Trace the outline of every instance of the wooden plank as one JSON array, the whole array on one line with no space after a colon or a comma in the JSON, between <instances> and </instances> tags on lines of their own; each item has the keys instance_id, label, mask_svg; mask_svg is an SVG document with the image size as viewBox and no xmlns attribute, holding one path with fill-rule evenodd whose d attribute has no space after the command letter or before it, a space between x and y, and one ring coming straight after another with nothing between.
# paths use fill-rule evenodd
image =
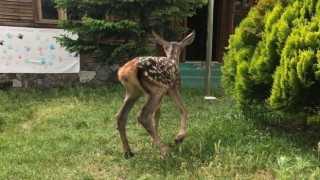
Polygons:
<instances>
[{"instance_id":1,"label":"wooden plank","mask_svg":"<svg viewBox=\"0 0 320 180\"><path fill-rule=\"evenodd\" d=\"M30 27L34 26L34 19L33 4L33 0L0 0L0 25L19 26Z\"/></svg>"},{"instance_id":2,"label":"wooden plank","mask_svg":"<svg viewBox=\"0 0 320 180\"><path fill-rule=\"evenodd\" d=\"M31 21L32 20L33 22L33 17L18 16L5 16L1 18L0 19L0 20L11 19L12 20L16 19L17 20L30 20Z\"/></svg>"},{"instance_id":3,"label":"wooden plank","mask_svg":"<svg viewBox=\"0 0 320 180\"><path fill-rule=\"evenodd\" d=\"M14 16L12 17L6 17L0 18L0 23L1 21L12 20L20 20L29 21L33 21L33 18L31 17L27 17L21 16L17 17L19 16Z\"/></svg>"},{"instance_id":4,"label":"wooden plank","mask_svg":"<svg viewBox=\"0 0 320 180\"><path fill-rule=\"evenodd\" d=\"M9 14L24 15L32 15L32 12L34 11L30 10L14 10L8 9L4 11L3 12L0 8L0 13L5 14Z\"/></svg>"},{"instance_id":5,"label":"wooden plank","mask_svg":"<svg viewBox=\"0 0 320 180\"><path fill-rule=\"evenodd\" d=\"M0 19L1 19L7 16L12 17L16 16L19 17L23 16L26 17L33 17L31 14L27 13L21 13L18 15L14 13L4 12L0 12L0 17L1 15ZM27 15L22 15L25 14Z\"/></svg>"},{"instance_id":6,"label":"wooden plank","mask_svg":"<svg viewBox=\"0 0 320 180\"><path fill-rule=\"evenodd\" d=\"M33 6L25 6L22 8L18 6L14 6L5 5L1 6L0 5L0 9L3 11L12 10L12 9L17 10L31 10L31 12L33 8L31 7Z\"/></svg>"},{"instance_id":7,"label":"wooden plank","mask_svg":"<svg viewBox=\"0 0 320 180\"><path fill-rule=\"evenodd\" d=\"M10 18L14 19L15 17L19 19L23 18L26 19L33 19L33 17L29 15L28 16L18 15L13 14L13 15L8 14L4 14L0 13L1 18L0 19L5 19Z\"/></svg>"},{"instance_id":8,"label":"wooden plank","mask_svg":"<svg viewBox=\"0 0 320 180\"><path fill-rule=\"evenodd\" d=\"M21 9L19 10L28 9L32 9L32 6L29 4L19 4L21 5L13 4L1 4L0 2L0 7L2 10L11 9Z\"/></svg>"},{"instance_id":9,"label":"wooden plank","mask_svg":"<svg viewBox=\"0 0 320 180\"><path fill-rule=\"evenodd\" d=\"M7 22L0 22L0 26L9 26L24 27L34 27L34 23L32 22L26 22L14 21L11 21Z\"/></svg>"},{"instance_id":10,"label":"wooden plank","mask_svg":"<svg viewBox=\"0 0 320 180\"><path fill-rule=\"evenodd\" d=\"M4 19L0 22L20 22L31 23L32 22L33 24L33 21L29 20L30 21L23 19L19 20L21 19L11 19L7 18L9 19Z\"/></svg>"},{"instance_id":11,"label":"wooden plank","mask_svg":"<svg viewBox=\"0 0 320 180\"><path fill-rule=\"evenodd\" d=\"M5 14L10 15L21 15L32 16L32 11L25 11L27 10L19 11L1 11L1 8L0 10L0 14L7 15Z\"/></svg>"},{"instance_id":12,"label":"wooden plank","mask_svg":"<svg viewBox=\"0 0 320 180\"><path fill-rule=\"evenodd\" d=\"M32 11L33 9L32 4L1 4L0 2L0 10L3 11L10 11L14 10L15 11L26 11L24 10Z\"/></svg>"},{"instance_id":13,"label":"wooden plank","mask_svg":"<svg viewBox=\"0 0 320 180\"><path fill-rule=\"evenodd\" d=\"M1 3L2 4L32 4L32 2L16 2L4 1L2 0Z\"/></svg>"},{"instance_id":14,"label":"wooden plank","mask_svg":"<svg viewBox=\"0 0 320 180\"><path fill-rule=\"evenodd\" d=\"M8 3L4 3L0 2L1 7L0 5L0 7L4 9L12 7L14 7L18 8L23 9L27 7L28 7L32 8L32 4L26 3L18 3L20 4L12 3L14 4Z\"/></svg>"},{"instance_id":15,"label":"wooden plank","mask_svg":"<svg viewBox=\"0 0 320 180\"><path fill-rule=\"evenodd\" d=\"M32 0L0 0L4 2L9 2L22 3L23 2L28 3L32 3Z\"/></svg>"},{"instance_id":16,"label":"wooden plank","mask_svg":"<svg viewBox=\"0 0 320 180\"><path fill-rule=\"evenodd\" d=\"M20 5L24 4L28 5L32 5L32 3L30 2L14 2L0 1L0 4L3 5Z\"/></svg>"},{"instance_id":17,"label":"wooden plank","mask_svg":"<svg viewBox=\"0 0 320 180\"><path fill-rule=\"evenodd\" d=\"M0 13L1 15L5 15L20 16L33 16L32 11L1 11L0 9Z\"/></svg>"}]
</instances>

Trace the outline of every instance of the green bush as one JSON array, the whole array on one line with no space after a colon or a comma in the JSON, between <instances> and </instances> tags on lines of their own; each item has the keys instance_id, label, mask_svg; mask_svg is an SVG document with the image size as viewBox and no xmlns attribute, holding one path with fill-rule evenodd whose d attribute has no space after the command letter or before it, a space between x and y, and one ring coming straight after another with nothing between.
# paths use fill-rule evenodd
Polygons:
<instances>
[{"instance_id":1,"label":"green bush","mask_svg":"<svg viewBox=\"0 0 320 180\"><path fill-rule=\"evenodd\" d=\"M266 102L270 108L283 111L298 112L308 112L317 113L320 107L320 30L320 1L316 0L307 0L303 1L297 0L275 0L271 1L263 0L250 11L248 16L243 21L230 38L227 54L223 57L225 63L222 69L223 74L222 81L228 93L234 94L241 108L255 105L255 102Z\"/></svg>"},{"instance_id":2,"label":"green bush","mask_svg":"<svg viewBox=\"0 0 320 180\"><path fill-rule=\"evenodd\" d=\"M275 13L269 13L277 3L277 0L261 0L259 4L250 11L247 18L244 19L240 25L240 27L235 30L235 35L231 35L229 42L229 46L227 47L228 53L224 57L224 65L222 68L223 75L222 78L222 82L226 89L227 93L235 94L240 104L244 104L252 101L255 97L259 99L258 97L260 93L253 95L256 88L258 89L262 88L256 83L255 83L253 78L257 79L256 75L251 75L255 73L256 69L252 68L254 65L263 67L261 63L257 58L263 53L268 53L266 52L261 52L269 50L264 48L263 39L265 39L264 31L267 24L269 31L271 30L271 26L276 20L276 16L268 18L265 14L277 14ZM247 65L242 65L242 67L237 67L244 62L247 62ZM245 79L247 82L241 82L241 79ZM247 75L242 78L240 77L243 75ZM245 69L244 66L249 66ZM282 12L277 12L278 14ZM254 61L251 59L255 59ZM241 71L237 71L241 69Z\"/></svg>"}]
</instances>

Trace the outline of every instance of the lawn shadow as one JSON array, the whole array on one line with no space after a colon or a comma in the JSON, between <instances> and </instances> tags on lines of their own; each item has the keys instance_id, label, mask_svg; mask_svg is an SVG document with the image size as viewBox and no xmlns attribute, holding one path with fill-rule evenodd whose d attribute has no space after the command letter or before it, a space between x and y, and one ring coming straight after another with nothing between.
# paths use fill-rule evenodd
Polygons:
<instances>
[{"instance_id":1,"label":"lawn shadow","mask_svg":"<svg viewBox=\"0 0 320 180\"><path fill-rule=\"evenodd\" d=\"M310 152L318 151L317 147L320 140L320 129L311 127L306 124L304 120L295 120L300 117L296 117L293 120L289 117L278 116L271 113L270 114L266 113L252 113L245 117L253 121L256 128L261 132L265 134L269 134L273 137L287 141L291 145L296 148Z\"/></svg>"},{"instance_id":2,"label":"lawn shadow","mask_svg":"<svg viewBox=\"0 0 320 180\"><path fill-rule=\"evenodd\" d=\"M252 156L260 158L262 153L266 157L271 157L276 158L276 154L284 154L296 156L309 155L312 157L317 155L317 146L320 139L320 132L317 130L312 130L300 125L276 124L256 116L247 117L240 114L233 114L233 116L228 118L217 120L211 124L207 124L207 127L202 126L191 128L185 141L179 146L171 146L172 156L168 159L162 159L158 149L153 147L152 152L137 152L142 153L129 160L130 168L142 173L153 174L157 174L163 177L170 175L182 176L186 173L196 175L201 167L209 166L210 163L216 164L220 160L229 160L233 157L249 158L251 156L245 157L248 151L252 151ZM216 163L215 159L216 155L220 158ZM240 166L243 164L236 164Z\"/></svg>"},{"instance_id":3,"label":"lawn shadow","mask_svg":"<svg viewBox=\"0 0 320 180\"><path fill-rule=\"evenodd\" d=\"M141 152L137 152L135 156L128 160L130 166L129 166L132 171L136 171L141 173L141 175L146 174L152 174L156 176L165 177L171 176L175 177L182 176L189 174L194 174L198 169L196 168L201 166L200 164L204 163L201 159L196 156L192 156L190 152L187 151L183 152L179 152L179 147L171 147L171 156L166 159L162 158L160 153L158 149L156 148L153 149L153 152L145 153Z\"/></svg>"},{"instance_id":4,"label":"lawn shadow","mask_svg":"<svg viewBox=\"0 0 320 180\"><path fill-rule=\"evenodd\" d=\"M207 137L212 137L212 132L208 131L198 131L198 136L190 136L196 132L190 131L189 135L184 142L183 141L180 145L176 145L173 140L169 142L167 142L171 151L171 156L166 159L162 158L159 149L156 147L146 147L142 149L138 152L135 152L135 157L128 159L129 166L132 170L136 171L141 172L141 175L146 174L152 174L157 175L163 177L171 176L176 177L180 176L183 177L187 177L191 174L196 175L200 167L207 165L211 161L214 154L214 145L213 147L214 140ZM209 135L207 136L202 134L204 133Z\"/></svg>"},{"instance_id":5,"label":"lawn shadow","mask_svg":"<svg viewBox=\"0 0 320 180\"><path fill-rule=\"evenodd\" d=\"M84 101L89 100L93 98L97 98L106 96L106 93L115 94L115 96L122 92L120 87L120 85L116 83L110 83L101 85L91 84L85 84L71 85L67 85L62 87L44 88L40 88L18 89L14 89L7 92L7 96L14 101L17 99L23 103L27 103L31 101L34 102L38 102L49 101L53 99L58 99L71 97L75 97L79 99Z\"/></svg>"},{"instance_id":6,"label":"lawn shadow","mask_svg":"<svg viewBox=\"0 0 320 180\"><path fill-rule=\"evenodd\" d=\"M188 122L190 122L187 129L187 135L185 140L180 145L176 145L173 140L175 134L180 122L177 117L177 123L172 122L166 118L164 113L163 113L160 121L165 124L167 130L163 130L164 126L160 126L160 131L168 133L162 136L170 147L171 153L171 157L167 159L163 159L158 148L157 147L151 148L146 148L137 153L137 155L128 161L130 169L143 173L150 174L156 174L165 177L174 175L182 177L189 177L191 174L196 176L200 168L209 164L212 160L215 153L214 144L219 142L212 130L215 126L212 117L216 116L217 112L215 112L208 114L212 109L219 109L222 107L219 107L223 100L213 101L204 101L202 94L203 94L201 88L192 88L186 89L182 89L182 97L190 97L185 99L185 104L189 110ZM162 105L162 112L174 113L170 111L177 111L178 116L178 109L175 109L174 104L169 100L168 106ZM215 92L215 96L222 99L222 91L218 89Z\"/></svg>"},{"instance_id":7,"label":"lawn shadow","mask_svg":"<svg viewBox=\"0 0 320 180\"><path fill-rule=\"evenodd\" d=\"M5 119L1 116L0 117L0 132L1 134L4 130L4 128L6 123Z\"/></svg>"}]
</instances>

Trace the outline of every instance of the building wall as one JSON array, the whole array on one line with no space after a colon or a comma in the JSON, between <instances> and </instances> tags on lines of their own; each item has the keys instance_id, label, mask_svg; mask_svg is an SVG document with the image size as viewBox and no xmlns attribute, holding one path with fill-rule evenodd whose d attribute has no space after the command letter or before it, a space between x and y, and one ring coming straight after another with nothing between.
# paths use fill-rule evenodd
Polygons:
<instances>
[{"instance_id":1,"label":"building wall","mask_svg":"<svg viewBox=\"0 0 320 180\"><path fill-rule=\"evenodd\" d=\"M33 0L0 0L0 25L3 26L17 26L30 27L34 27L34 11Z\"/></svg>"},{"instance_id":2,"label":"building wall","mask_svg":"<svg viewBox=\"0 0 320 180\"><path fill-rule=\"evenodd\" d=\"M41 87L47 88L54 87L58 87L68 85L72 85L82 83L86 83L101 84L116 80L116 76L115 72L118 68L118 65L110 66L94 63L92 58L87 56L81 56L81 65L79 73L67 74L6 74L0 73L0 89L4 88L13 87L18 88ZM0 0L0 26L30 27L34 27L57 28L57 24L53 23L48 24L46 23L37 22L37 9L34 0Z\"/></svg>"}]
</instances>

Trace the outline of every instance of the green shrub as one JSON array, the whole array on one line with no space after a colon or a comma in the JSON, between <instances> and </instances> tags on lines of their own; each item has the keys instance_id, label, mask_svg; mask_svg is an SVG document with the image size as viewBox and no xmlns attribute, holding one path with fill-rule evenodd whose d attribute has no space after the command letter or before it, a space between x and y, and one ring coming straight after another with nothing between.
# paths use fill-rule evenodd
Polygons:
<instances>
[{"instance_id":1,"label":"green shrub","mask_svg":"<svg viewBox=\"0 0 320 180\"><path fill-rule=\"evenodd\" d=\"M245 102L249 102L254 98L248 96L253 93L253 88L261 88L257 87L254 81L254 77L250 75L254 70L250 70L253 57L257 59L259 53L256 49L262 49L262 44L261 42L264 37L263 32L265 26L266 18L265 14L269 12L278 2L275 0L270 1L266 0L261 0L259 4L249 12L248 17L244 19L240 25L240 27L235 30L235 35L231 35L229 40L228 53L224 57L224 65L222 68L223 75L222 80L227 92L235 94L238 100L241 104ZM248 62L247 65L241 65L242 67L237 67L244 61ZM271 18L268 20L269 24L273 21ZM246 85L242 80L240 80L245 78ZM238 77L243 75L247 75L242 78ZM241 69L241 74L237 72ZM242 82L237 82L238 79ZM257 64L260 62L253 62ZM241 92L247 94L245 95L241 93ZM243 68L246 66L248 66L247 68ZM239 90L240 92L236 92Z\"/></svg>"},{"instance_id":2,"label":"green shrub","mask_svg":"<svg viewBox=\"0 0 320 180\"><path fill-rule=\"evenodd\" d=\"M320 34L319 30L320 24L320 1L316 0L304 0L306 1L292 0L288 1L282 0L275 0L273 1L260 1L258 5L252 9L247 17L243 21L229 40L228 52L224 57L225 64L222 69L223 75L222 82L228 93L234 94L240 106L241 107L254 106L256 102L267 102L270 108L284 111L297 112L310 112L317 113L320 107L320 47ZM248 29L255 29L255 31L248 31Z\"/></svg>"}]
</instances>

